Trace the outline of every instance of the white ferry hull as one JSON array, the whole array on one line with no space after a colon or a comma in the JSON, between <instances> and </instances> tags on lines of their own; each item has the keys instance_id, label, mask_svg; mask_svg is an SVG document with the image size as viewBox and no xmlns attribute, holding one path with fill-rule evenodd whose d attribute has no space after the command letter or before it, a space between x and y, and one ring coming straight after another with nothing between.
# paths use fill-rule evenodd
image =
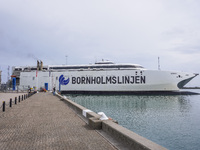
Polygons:
<instances>
[{"instance_id":1,"label":"white ferry hull","mask_svg":"<svg viewBox=\"0 0 200 150\"><path fill-rule=\"evenodd\" d=\"M188 82L198 74L179 72L164 71L148 70L84 70L75 71L51 72L45 72L41 71L37 72L21 72L20 77L20 85L24 87L30 86L31 87L35 87L38 89L45 86L44 85L46 82L49 86L50 91L56 86L56 90L59 90L64 93L107 93L136 93L145 92L149 93L154 92L172 92L177 91L181 88Z\"/></svg>"},{"instance_id":2,"label":"white ferry hull","mask_svg":"<svg viewBox=\"0 0 200 150\"><path fill-rule=\"evenodd\" d=\"M61 90L66 91L175 91L179 90L178 83L182 82L181 81L189 79L195 76L194 74L178 73L180 74L171 74L171 72L157 71L151 71L147 70L139 71L128 70L124 71L125 70L121 70L117 71L100 71L94 72L95 71L87 72L86 71L87 74L83 75L82 72L78 72L74 75L68 75L68 73L64 73L65 79L70 79L75 81L70 81L68 85L63 85L61 86ZM80 80L89 75L93 78L90 80L95 80L95 76L96 78L96 84L94 81L91 83L84 81ZM107 81L111 76L111 80Z\"/></svg>"}]
</instances>

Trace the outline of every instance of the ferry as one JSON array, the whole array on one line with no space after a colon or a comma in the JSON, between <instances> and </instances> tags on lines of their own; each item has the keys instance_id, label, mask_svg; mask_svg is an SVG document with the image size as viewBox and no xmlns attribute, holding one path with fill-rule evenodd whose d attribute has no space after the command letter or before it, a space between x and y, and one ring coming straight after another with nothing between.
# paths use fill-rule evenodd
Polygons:
<instances>
[{"instance_id":1,"label":"ferry","mask_svg":"<svg viewBox=\"0 0 200 150\"><path fill-rule=\"evenodd\" d=\"M151 70L146 69L142 66L138 64L117 64L111 61L101 61L94 64L82 65L53 65L32 67L28 69L16 67L15 69L20 70L20 76L19 87L34 87L37 91L41 88L45 88L48 90L52 90L54 87L62 93L71 94L143 94L166 93L174 93L178 92L191 80L199 74L195 73L179 72L173 71Z\"/></svg>"}]
</instances>

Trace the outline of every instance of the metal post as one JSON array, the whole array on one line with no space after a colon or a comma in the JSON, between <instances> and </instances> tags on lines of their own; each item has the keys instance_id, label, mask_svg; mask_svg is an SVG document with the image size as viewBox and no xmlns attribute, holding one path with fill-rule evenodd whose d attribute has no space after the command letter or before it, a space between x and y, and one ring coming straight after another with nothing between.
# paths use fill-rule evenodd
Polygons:
<instances>
[{"instance_id":1,"label":"metal post","mask_svg":"<svg viewBox=\"0 0 200 150\"><path fill-rule=\"evenodd\" d=\"M17 104L17 97L15 97L15 104Z\"/></svg>"},{"instance_id":2,"label":"metal post","mask_svg":"<svg viewBox=\"0 0 200 150\"><path fill-rule=\"evenodd\" d=\"M3 113L5 110L5 101L3 101Z\"/></svg>"},{"instance_id":3,"label":"metal post","mask_svg":"<svg viewBox=\"0 0 200 150\"><path fill-rule=\"evenodd\" d=\"M20 101L20 95L19 97L19 103Z\"/></svg>"},{"instance_id":4,"label":"metal post","mask_svg":"<svg viewBox=\"0 0 200 150\"><path fill-rule=\"evenodd\" d=\"M10 98L10 107L12 107L12 98Z\"/></svg>"},{"instance_id":5,"label":"metal post","mask_svg":"<svg viewBox=\"0 0 200 150\"><path fill-rule=\"evenodd\" d=\"M22 102L23 100L23 94L22 96Z\"/></svg>"}]
</instances>

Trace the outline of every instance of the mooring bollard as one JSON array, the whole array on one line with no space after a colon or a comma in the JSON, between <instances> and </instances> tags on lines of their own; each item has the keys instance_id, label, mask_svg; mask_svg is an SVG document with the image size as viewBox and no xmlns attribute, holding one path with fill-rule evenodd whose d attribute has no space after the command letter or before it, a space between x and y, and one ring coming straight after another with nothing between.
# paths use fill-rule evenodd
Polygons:
<instances>
[{"instance_id":1,"label":"mooring bollard","mask_svg":"<svg viewBox=\"0 0 200 150\"><path fill-rule=\"evenodd\" d=\"M12 98L10 98L10 107L12 107Z\"/></svg>"},{"instance_id":2,"label":"mooring bollard","mask_svg":"<svg viewBox=\"0 0 200 150\"><path fill-rule=\"evenodd\" d=\"M17 104L17 97L15 97L15 104Z\"/></svg>"},{"instance_id":3,"label":"mooring bollard","mask_svg":"<svg viewBox=\"0 0 200 150\"><path fill-rule=\"evenodd\" d=\"M20 101L20 95L19 97L19 103Z\"/></svg>"},{"instance_id":4,"label":"mooring bollard","mask_svg":"<svg viewBox=\"0 0 200 150\"><path fill-rule=\"evenodd\" d=\"M3 113L5 110L5 101L3 101Z\"/></svg>"}]
</instances>

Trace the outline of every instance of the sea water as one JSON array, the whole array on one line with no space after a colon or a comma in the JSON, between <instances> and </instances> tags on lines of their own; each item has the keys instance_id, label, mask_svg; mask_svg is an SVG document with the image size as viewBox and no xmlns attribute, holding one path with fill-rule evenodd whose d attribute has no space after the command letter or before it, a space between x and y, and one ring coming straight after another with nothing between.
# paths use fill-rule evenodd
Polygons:
<instances>
[{"instance_id":1,"label":"sea water","mask_svg":"<svg viewBox=\"0 0 200 150\"><path fill-rule=\"evenodd\" d=\"M169 96L165 95L161 96L145 96L123 95L114 95L110 96L106 95L65 95L70 99L79 104L95 112L104 112L107 116L117 120L119 124L140 135L150 140L171 150L200 150L200 95L183 95Z\"/></svg>"}]
</instances>

